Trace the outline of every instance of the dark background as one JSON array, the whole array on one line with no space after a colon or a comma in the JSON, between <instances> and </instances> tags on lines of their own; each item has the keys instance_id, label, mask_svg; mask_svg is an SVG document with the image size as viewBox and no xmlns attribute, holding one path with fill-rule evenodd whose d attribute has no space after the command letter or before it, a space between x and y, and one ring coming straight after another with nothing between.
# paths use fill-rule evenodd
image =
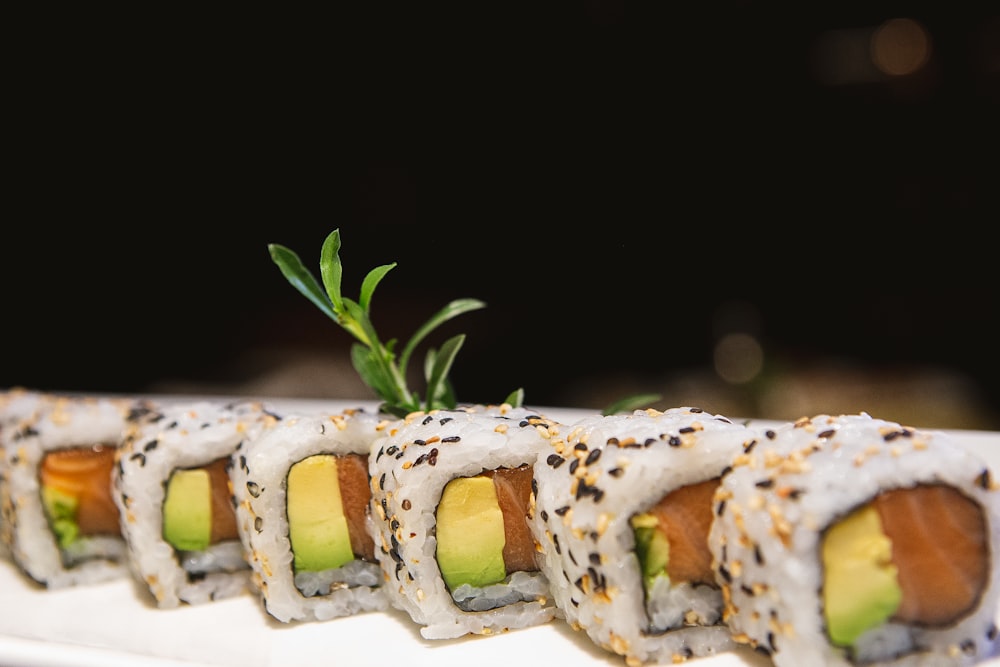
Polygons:
<instances>
[{"instance_id":1,"label":"dark background","mask_svg":"<svg viewBox=\"0 0 1000 667\"><path fill-rule=\"evenodd\" d=\"M134 30L80 34L73 16L25 26L33 43L10 99L16 113L2 267L4 349L0 385L83 392L257 391L321 398L338 393L326 383L258 384L293 357L346 362L350 338L287 284L266 252L269 242L289 246L317 273L321 242L334 227L342 231L346 294L356 298L363 274L377 265L398 261L375 294L373 317L383 337L406 338L437 309L460 296L483 299L488 307L452 321L430 344L458 331L469 334L452 374L460 399L493 402L522 386L531 404L603 406L609 396L648 390L662 392L665 405L707 401L706 409L785 418L756 396L760 383L686 394L687 378L711 376L713 347L726 330L747 330L763 345L768 382L808 394L830 369L851 369L850 382L935 403L919 381L925 368L953 379L971 402L944 425L1000 428L996 226L1000 220L997 127L1000 109L1000 12L948 2L926 7L876 1L859 9L736 2L700 9L594 2L449 15L458 25L423 15L392 15L366 25L288 16L143 19ZM817 65L838 38L856 46L887 20L913 18L931 37L930 61L909 76L872 75L832 82ZM858 387L855 409L879 411L878 404Z\"/></svg>"}]
</instances>

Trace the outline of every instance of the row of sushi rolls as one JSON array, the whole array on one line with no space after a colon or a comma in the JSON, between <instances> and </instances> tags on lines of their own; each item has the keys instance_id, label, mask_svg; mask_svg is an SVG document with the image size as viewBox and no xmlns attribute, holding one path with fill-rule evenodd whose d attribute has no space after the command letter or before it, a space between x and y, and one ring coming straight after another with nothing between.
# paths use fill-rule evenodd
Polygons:
<instances>
[{"instance_id":1,"label":"row of sushi rolls","mask_svg":"<svg viewBox=\"0 0 1000 667\"><path fill-rule=\"evenodd\" d=\"M291 250L274 245L270 253L289 281L357 339L354 366L381 400L351 408L290 410L259 399L84 395L13 386L0 392L0 527L4 556L41 591L133 577L154 608L169 609L244 595L260 601L261 612L284 624L315 623L392 609L404 612L428 641L497 634L549 623L565 623L626 665L672 664L735 651L755 650L780 667L820 665L973 665L997 655L999 488L986 462L944 432L907 426L864 413L816 415L761 426L689 406L662 409L635 407L581 414L565 422L523 404L523 391L493 403L460 403L446 377L462 339L452 339L428 354L426 396L422 399L402 381L411 351L436 324L482 304L469 300L450 304L401 350L379 341L369 318L372 290L392 265L371 271L357 302L340 294L340 238L338 229L323 243L323 283L314 280Z\"/></svg>"}]
</instances>

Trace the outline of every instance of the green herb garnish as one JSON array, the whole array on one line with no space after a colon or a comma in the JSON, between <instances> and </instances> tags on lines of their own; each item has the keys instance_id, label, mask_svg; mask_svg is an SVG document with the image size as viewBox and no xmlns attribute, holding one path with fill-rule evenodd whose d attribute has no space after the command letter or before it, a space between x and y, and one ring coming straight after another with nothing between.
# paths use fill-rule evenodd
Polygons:
<instances>
[{"instance_id":1,"label":"green herb garnish","mask_svg":"<svg viewBox=\"0 0 1000 667\"><path fill-rule=\"evenodd\" d=\"M647 393L626 397L616 401L602 410L601 414L607 416L620 413L631 412L636 409L647 407L651 404L661 399L661 394Z\"/></svg>"},{"instance_id":2,"label":"green herb garnish","mask_svg":"<svg viewBox=\"0 0 1000 667\"><path fill-rule=\"evenodd\" d=\"M322 248L320 262L322 286L303 264L296 253L279 244L268 244L270 255L289 283L358 341L351 347L351 361L363 382L384 402L380 410L400 417L417 410L451 409L457 406L454 390L448 376L456 356L466 339L463 333L449 339L438 349L430 348L426 354L423 370L426 383L426 399L422 402L419 394L410 390L406 381L408 364L417 346L437 327L460 314L485 307L485 303L475 299L459 299L451 302L433 316L414 333L397 357L396 353L397 339L380 342L371 319L371 300L376 287L396 263L377 266L365 276L357 302L342 295L341 286L343 269L339 254L341 243L339 228L327 235ZM506 402L519 406L524 395L520 389L509 395Z\"/></svg>"}]
</instances>

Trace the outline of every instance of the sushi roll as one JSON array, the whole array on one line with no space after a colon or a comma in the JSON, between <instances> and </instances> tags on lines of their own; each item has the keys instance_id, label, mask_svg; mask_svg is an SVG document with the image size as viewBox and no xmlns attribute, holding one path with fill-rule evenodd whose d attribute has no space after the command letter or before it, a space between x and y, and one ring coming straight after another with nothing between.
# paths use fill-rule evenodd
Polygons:
<instances>
[{"instance_id":1,"label":"sushi roll","mask_svg":"<svg viewBox=\"0 0 1000 667\"><path fill-rule=\"evenodd\" d=\"M371 508L375 554L382 570L383 588L392 606L409 614L425 639L448 639L470 634L487 635L544 623L554 618L555 608L548 593L548 582L536 563L536 545L527 520L534 462L538 454L550 450L549 440L558 433L558 424L530 410L503 405L478 405L411 413L387 426L385 434L373 443L369 463L372 492Z\"/></svg>"},{"instance_id":2,"label":"sushi roll","mask_svg":"<svg viewBox=\"0 0 1000 667\"><path fill-rule=\"evenodd\" d=\"M230 456L241 443L274 426L281 419L258 401L228 403L198 401L165 406L162 411L126 439L112 472L114 499L120 514L121 532L126 537L128 560L134 577L146 587L159 608L174 608L184 603L193 605L234 596L249 590L250 568L245 559L236 524L229 479Z\"/></svg>"},{"instance_id":3,"label":"sushi roll","mask_svg":"<svg viewBox=\"0 0 1000 667\"><path fill-rule=\"evenodd\" d=\"M708 540L713 494L732 459L753 444L756 434L748 428L696 408L680 407L662 411L641 409L630 414L585 417L564 428L565 438L535 464L534 528L540 545L542 567L561 612L574 629L584 631L597 646L624 657L629 665L657 662L670 663L721 653L736 646L722 618L723 596L712 568Z\"/></svg>"},{"instance_id":4,"label":"sushi roll","mask_svg":"<svg viewBox=\"0 0 1000 667\"><path fill-rule=\"evenodd\" d=\"M32 579L50 589L95 583L128 576L127 549L119 528L119 514L112 498L111 475L115 455L126 437L154 409L150 402L123 398L69 397L27 392L17 397L18 406L6 406L14 421L3 425L4 464L3 481L4 535L16 566Z\"/></svg>"},{"instance_id":5,"label":"sushi roll","mask_svg":"<svg viewBox=\"0 0 1000 667\"><path fill-rule=\"evenodd\" d=\"M46 396L42 393L21 387L16 387L0 392L0 454L4 451L7 443L18 430L21 423L29 423L37 418L37 413L45 403ZM9 545L13 538L10 528L12 522L6 517L14 510L9 495L5 492L6 456L0 455L0 558L10 559Z\"/></svg>"},{"instance_id":6,"label":"sushi roll","mask_svg":"<svg viewBox=\"0 0 1000 667\"><path fill-rule=\"evenodd\" d=\"M231 478L239 533L253 571L253 582L268 613L279 621L325 620L389 607L381 589L382 576L374 555L374 544L367 523L370 497L368 461L371 444L381 433L382 419L374 413L352 408L337 414L289 417L256 439L242 441L232 456Z\"/></svg>"},{"instance_id":7,"label":"sushi roll","mask_svg":"<svg viewBox=\"0 0 1000 667\"><path fill-rule=\"evenodd\" d=\"M972 665L997 654L998 554L1000 547L1000 502L996 480L984 462L940 432L915 429L862 414L805 418L763 431L758 446L738 457L714 496L716 516L710 540L717 576L724 582L725 616L737 640L771 657L777 667L808 665L849 666Z\"/></svg>"}]
</instances>

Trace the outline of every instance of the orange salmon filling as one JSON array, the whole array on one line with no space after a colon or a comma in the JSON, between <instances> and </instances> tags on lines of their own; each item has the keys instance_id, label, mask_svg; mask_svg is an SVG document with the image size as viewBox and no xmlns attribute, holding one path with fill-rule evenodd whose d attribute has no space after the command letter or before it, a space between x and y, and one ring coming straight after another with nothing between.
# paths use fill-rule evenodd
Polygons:
<instances>
[{"instance_id":1,"label":"orange salmon filling","mask_svg":"<svg viewBox=\"0 0 1000 667\"><path fill-rule=\"evenodd\" d=\"M492 475L497 495L498 504L503 516L505 539L503 550L503 557L507 573L522 571L534 571L538 569L535 559L535 544L527 522L527 517L533 472L530 466L524 465L517 468L501 468L485 474Z\"/></svg>"},{"instance_id":2,"label":"orange salmon filling","mask_svg":"<svg viewBox=\"0 0 1000 667\"><path fill-rule=\"evenodd\" d=\"M892 543L892 559L898 570L898 580L903 597L893 619L903 622L929 626L943 626L974 610L989 578L990 558L986 521L980 506L956 489L942 485L920 485L912 488L896 489L882 493L873 501L882 522L883 530Z\"/></svg>"},{"instance_id":3,"label":"orange salmon filling","mask_svg":"<svg viewBox=\"0 0 1000 667\"><path fill-rule=\"evenodd\" d=\"M355 556L369 562L375 562L374 542L365 527L367 509L371 496L368 475L368 455L348 454L337 457L337 472L343 510L347 523L352 550Z\"/></svg>"},{"instance_id":4,"label":"orange salmon filling","mask_svg":"<svg viewBox=\"0 0 1000 667\"><path fill-rule=\"evenodd\" d=\"M226 470L228 459L220 458L202 467L209 475L211 491L211 536L209 541L213 544L227 540L239 539L235 512L231 499L228 474Z\"/></svg>"},{"instance_id":5,"label":"orange salmon filling","mask_svg":"<svg viewBox=\"0 0 1000 667\"><path fill-rule=\"evenodd\" d=\"M712 566L712 557L708 545L708 535L713 519L713 495L720 482L720 478L715 478L681 487L669 493L648 512L657 518L657 528L667 537L669 545L669 558L666 569L671 582L686 582L717 586Z\"/></svg>"},{"instance_id":6,"label":"orange salmon filling","mask_svg":"<svg viewBox=\"0 0 1000 667\"><path fill-rule=\"evenodd\" d=\"M51 451L45 454L40 469L41 486L50 488L77 499L76 523L81 536L120 535L119 513L111 494L111 475L114 464L115 448L109 445L97 444L91 447L82 447Z\"/></svg>"}]
</instances>

